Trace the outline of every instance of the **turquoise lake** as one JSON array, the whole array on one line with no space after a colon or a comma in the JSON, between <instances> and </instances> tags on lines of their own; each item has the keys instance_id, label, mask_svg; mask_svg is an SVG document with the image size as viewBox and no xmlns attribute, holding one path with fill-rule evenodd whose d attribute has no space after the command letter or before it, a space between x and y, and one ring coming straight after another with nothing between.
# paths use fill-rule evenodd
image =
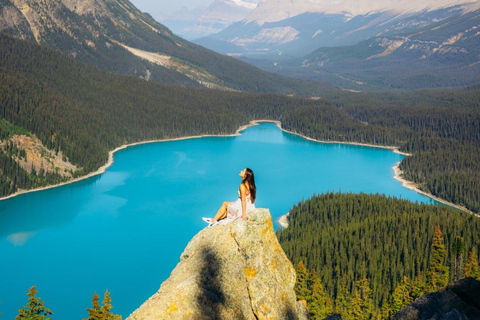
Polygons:
<instances>
[{"instance_id":1,"label":"turquoise lake","mask_svg":"<svg viewBox=\"0 0 480 320\"><path fill-rule=\"evenodd\" d=\"M257 188L257 207L269 208L274 219L288 212L292 205L317 193L330 191L380 193L422 202L433 203L430 199L403 187L394 177L393 166L404 157L385 149L339 144L317 143L283 132L270 122L244 130L239 137L210 137L146 144L125 149L115 153L113 165L103 174L72 184L19 196L0 202L0 311L2 319L13 319L27 302L26 294L32 285L37 286L39 296L54 313L51 319L64 320L85 318L95 290L102 298L107 287L113 300L113 312L126 317L157 291L178 262L181 253L191 238L206 225L200 217L213 216L223 201L235 201L240 180L238 174L244 167L250 167L255 173Z\"/></svg>"}]
</instances>

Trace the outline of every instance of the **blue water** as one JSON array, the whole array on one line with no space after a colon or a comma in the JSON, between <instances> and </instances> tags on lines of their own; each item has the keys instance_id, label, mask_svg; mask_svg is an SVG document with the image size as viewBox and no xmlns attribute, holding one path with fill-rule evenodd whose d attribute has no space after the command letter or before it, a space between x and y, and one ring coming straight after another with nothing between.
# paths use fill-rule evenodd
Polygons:
<instances>
[{"instance_id":1,"label":"blue water","mask_svg":"<svg viewBox=\"0 0 480 320\"><path fill-rule=\"evenodd\" d=\"M240 137L210 137L141 145L125 149L115 154L114 163L104 174L73 184L23 195L0 202L0 311L2 319L13 319L19 310L27 301L26 293L32 285L37 286L39 296L54 313L53 319L81 319L87 316L86 308L91 307L91 298L95 290L102 297L107 287L113 300L113 312L127 316L156 291L178 262L181 253L190 239L206 225L200 217L213 215L222 202L235 200L240 179L238 174L245 166L254 169L257 185L257 207L269 208L274 218L281 216L300 200L327 191L382 193L416 201L431 203L429 199L403 187L393 176L392 166L404 157L388 150L350 145L315 143L281 131L273 124L268 123L246 129Z\"/></svg>"}]
</instances>

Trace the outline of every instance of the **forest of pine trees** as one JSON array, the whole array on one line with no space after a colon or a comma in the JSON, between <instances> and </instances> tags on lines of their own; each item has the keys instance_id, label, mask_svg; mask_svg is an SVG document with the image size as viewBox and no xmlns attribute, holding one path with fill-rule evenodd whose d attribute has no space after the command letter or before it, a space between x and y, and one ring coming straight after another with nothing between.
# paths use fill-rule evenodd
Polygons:
<instances>
[{"instance_id":1,"label":"forest of pine trees","mask_svg":"<svg viewBox=\"0 0 480 320\"><path fill-rule=\"evenodd\" d=\"M284 128L316 139L398 146L403 151L414 154L403 160L400 166L406 179L416 182L421 189L476 212L480 210L480 86L457 91L417 91L398 93L352 93L337 91L326 92L320 100L295 99L271 94L251 94L169 86L105 72L79 62L58 52L0 34L0 118L0 138L4 139L12 134L26 133L36 135L48 149L62 152L74 164L80 168L74 176L80 176L97 169L107 161L108 151L123 144L147 140L203 134L231 134L240 126L253 119L269 119L281 121ZM12 162L11 156L5 148L0 148L0 196L11 194L19 188L26 189L61 182L59 175L33 175Z\"/></svg>"},{"instance_id":2,"label":"forest of pine trees","mask_svg":"<svg viewBox=\"0 0 480 320\"><path fill-rule=\"evenodd\" d=\"M38 292L35 286L32 286L26 296L28 296L28 302L24 307L19 310L19 314L15 318L15 320L52 320L49 316L53 314L51 310L45 306L45 302L39 297L35 297ZM121 315L117 315L111 312L112 308L112 300L110 296L110 293L107 289L104 294L102 305L99 302L99 297L97 293L94 293L92 300L93 308L85 308L88 313L88 317L82 320L120 320L122 319Z\"/></svg>"},{"instance_id":3,"label":"forest of pine trees","mask_svg":"<svg viewBox=\"0 0 480 320\"><path fill-rule=\"evenodd\" d=\"M480 278L477 250L480 246L480 220L472 215L436 205L426 205L379 195L326 193L299 203L290 210L288 228L276 232L285 253L296 266L297 278L295 289L298 298L306 301L313 319L324 319L326 314L339 313L345 319L387 319L418 297L446 286L449 281L467 277Z\"/></svg>"},{"instance_id":4,"label":"forest of pine trees","mask_svg":"<svg viewBox=\"0 0 480 320\"><path fill-rule=\"evenodd\" d=\"M95 170L107 161L108 151L123 144L145 140L192 135L232 133L240 126L254 119L269 119L281 121L284 128L316 139L398 146L403 151L414 154L403 160L400 166L406 179L416 182L421 189L476 212L480 210L480 86L458 91L417 91L398 93L352 93L333 91L326 93L319 101L296 99L270 94L252 94L176 87L147 82L137 78L114 75L83 64L59 53L0 34L0 106L0 139L5 140L10 134L34 134L50 149L61 152L74 164L81 168L74 176L80 176ZM19 188L26 189L61 182L63 178L54 174L45 175L29 173L12 161L11 156L5 148L0 148L0 196L11 194Z\"/></svg>"}]
</instances>

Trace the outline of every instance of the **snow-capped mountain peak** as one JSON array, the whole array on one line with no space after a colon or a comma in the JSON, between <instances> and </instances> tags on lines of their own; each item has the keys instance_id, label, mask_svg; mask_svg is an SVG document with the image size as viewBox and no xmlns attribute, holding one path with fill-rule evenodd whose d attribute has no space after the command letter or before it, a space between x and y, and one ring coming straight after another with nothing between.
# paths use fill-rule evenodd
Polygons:
<instances>
[{"instance_id":1,"label":"snow-capped mountain peak","mask_svg":"<svg viewBox=\"0 0 480 320\"><path fill-rule=\"evenodd\" d=\"M478 4L479 0L425 0L421 1L415 0L322 0L262 0L258 5L256 9L252 11L247 18L247 22L251 22L255 21L258 25L262 25L267 22L274 22L283 20L307 12L334 14L347 14L352 16L365 15L374 12L384 12L388 11L397 13L418 12L426 10L433 10L466 4Z\"/></svg>"},{"instance_id":2,"label":"snow-capped mountain peak","mask_svg":"<svg viewBox=\"0 0 480 320\"><path fill-rule=\"evenodd\" d=\"M243 7L244 7L250 10L252 10L256 8L258 4L250 2L241 0L229 0L233 2L238 6Z\"/></svg>"}]
</instances>

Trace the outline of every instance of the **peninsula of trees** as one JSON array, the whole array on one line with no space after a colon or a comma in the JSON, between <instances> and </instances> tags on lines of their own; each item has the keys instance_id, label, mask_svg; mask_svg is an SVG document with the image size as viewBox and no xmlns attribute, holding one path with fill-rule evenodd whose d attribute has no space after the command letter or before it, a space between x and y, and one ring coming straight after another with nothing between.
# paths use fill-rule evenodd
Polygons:
<instances>
[{"instance_id":1,"label":"peninsula of trees","mask_svg":"<svg viewBox=\"0 0 480 320\"><path fill-rule=\"evenodd\" d=\"M478 263L478 254L480 247L480 221L477 217L460 211L437 205L426 205L380 195L326 193L300 202L291 209L289 217L289 227L277 232L278 239L287 255L297 267L297 295L308 302L313 319L322 319L327 315L334 312L342 314L344 319L387 319L418 297L446 286L449 281L467 277L480 278L480 267Z\"/></svg>"}]
</instances>

